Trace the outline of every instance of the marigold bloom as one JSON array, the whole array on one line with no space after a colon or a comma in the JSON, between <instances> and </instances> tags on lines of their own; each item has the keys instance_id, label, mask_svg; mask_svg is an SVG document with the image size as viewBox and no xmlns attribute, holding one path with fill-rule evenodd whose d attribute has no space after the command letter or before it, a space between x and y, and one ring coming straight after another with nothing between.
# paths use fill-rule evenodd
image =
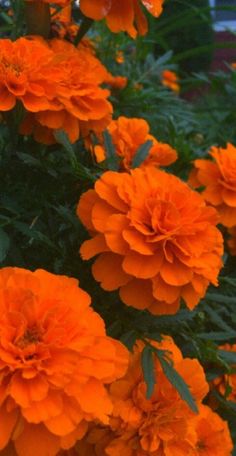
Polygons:
<instances>
[{"instance_id":1,"label":"marigold bloom","mask_svg":"<svg viewBox=\"0 0 236 456\"><path fill-rule=\"evenodd\" d=\"M0 347L1 391L0 414L1 420L0 449L1 453L11 439L18 456L54 456L62 449L69 449L85 434L88 422L96 419L106 424L113 408L105 386L125 374L127 363L127 351L121 343L106 336L103 319L90 307L90 296L79 288L77 280L62 276L57 276L42 270L32 272L17 268L5 268L0 271Z\"/></svg>"},{"instance_id":2,"label":"marigold bloom","mask_svg":"<svg viewBox=\"0 0 236 456\"><path fill-rule=\"evenodd\" d=\"M236 403L236 373L228 373L216 378L212 381L212 385L217 389L222 396L225 396L227 390L228 390L227 399ZM219 347L222 350L232 352L236 354L236 344L232 344L232 345L227 343ZM232 369L236 369L236 364L232 365Z\"/></svg>"},{"instance_id":3,"label":"marigold bloom","mask_svg":"<svg viewBox=\"0 0 236 456\"><path fill-rule=\"evenodd\" d=\"M58 109L54 101L55 91L55 87L52 67L53 53L43 41L35 40L29 40L25 38L20 38L14 42L8 39L0 39L0 111L9 111L15 107L17 100L21 101L27 111L36 112L48 109Z\"/></svg>"},{"instance_id":4,"label":"marigold bloom","mask_svg":"<svg viewBox=\"0 0 236 456\"><path fill-rule=\"evenodd\" d=\"M96 20L100 20L105 18L108 26L111 31L116 33L122 31L127 32L133 39L137 36L137 30L140 35L144 35L147 31L147 20L141 8L139 0L80 0L80 8L84 15ZM148 11L154 16L157 17L161 14L164 0L141 0L141 4L145 6ZM136 31L135 24L137 28Z\"/></svg>"},{"instance_id":5,"label":"marigold bloom","mask_svg":"<svg viewBox=\"0 0 236 456\"><path fill-rule=\"evenodd\" d=\"M61 40L54 39L50 43L50 47L53 52L55 61L54 69L55 75L52 75L52 80L55 84L55 100L57 104L57 111L48 109L39 112L35 114L31 114L26 117L21 127L21 133L26 134L33 134L36 140L43 143L48 144L56 142L53 134L54 130L61 129L67 133L71 142L75 142L81 135L87 135L91 130L99 133L104 130L111 120L112 105L107 100L110 91L99 87L108 78L108 73L106 69L90 50L82 46L77 49L71 43Z\"/></svg>"},{"instance_id":6,"label":"marigold bloom","mask_svg":"<svg viewBox=\"0 0 236 456\"><path fill-rule=\"evenodd\" d=\"M176 455L181 456L192 453L186 451L189 446L190 435L194 446L195 441L192 430L191 421L195 415L181 397L177 391L171 384L163 372L159 361L155 356L154 360L156 383L151 398L147 400L146 393L146 387L141 366L141 354L144 344L137 342L131 355L128 372L122 379L113 383L110 387L110 392L114 407L108 427L93 426L85 438L79 442L78 448L79 454L94 456L119 456L123 454L129 456L172 456ZM161 343L149 342L157 348L166 351L166 355L173 363L174 367L187 383L198 406L208 391L208 387L202 367L196 359L183 359L181 352L170 337L166 337Z\"/></svg>"},{"instance_id":7,"label":"marigold bloom","mask_svg":"<svg viewBox=\"0 0 236 456\"><path fill-rule=\"evenodd\" d=\"M209 153L214 160L213 162L205 159L198 159L194 161L194 168L190 175L189 182L194 188L204 186L205 188L202 193L203 196L206 201L217 208L220 216L220 223L227 227L233 227L236 223L236 147L229 143L228 143L226 148L212 147Z\"/></svg>"},{"instance_id":8,"label":"marigold bloom","mask_svg":"<svg viewBox=\"0 0 236 456\"><path fill-rule=\"evenodd\" d=\"M119 289L122 301L128 305L141 309L147 309L156 314L175 313L179 307L181 297L190 309L194 308L206 291L209 281L217 286L217 276L222 265L223 243L221 234L215 225L218 219L216 211L211 207L207 207L201 195L191 189L176 176L168 174L153 167L130 170L130 174L107 171L96 181L95 188L82 195L77 208L77 214L93 238L84 242L81 247L82 259L88 259L99 254L92 268L93 275L105 290Z\"/></svg>"},{"instance_id":9,"label":"marigold bloom","mask_svg":"<svg viewBox=\"0 0 236 456\"><path fill-rule=\"evenodd\" d=\"M162 84L167 87L171 89L173 91L179 94L180 88L179 82L178 84L179 79L175 72L168 70L164 70L162 74Z\"/></svg>"},{"instance_id":10,"label":"marigold bloom","mask_svg":"<svg viewBox=\"0 0 236 456\"><path fill-rule=\"evenodd\" d=\"M220 416L215 413L207 406L201 405L200 407L199 414L193 419L191 424L194 428L196 435L196 442L194 448L194 452L188 454L193 454L193 456L231 456L233 448L233 445L229 430L228 425Z\"/></svg>"},{"instance_id":11,"label":"marigold bloom","mask_svg":"<svg viewBox=\"0 0 236 456\"><path fill-rule=\"evenodd\" d=\"M157 141L149 132L149 125L143 118L129 118L122 116L115 120L112 121L107 128L111 136L117 154L120 159L120 169L128 171L132 166L132 162L140 146L149 140L153 141L153 144L150 149L147 157L142 163L141 167L149 165L160 166L166 166L176 161L177 157L177 152L170 145ZM97 161L101 161L101 151L99 151L99 155L100 159ZM104 159L106 158L104 149ZM95 147L95 155L97 151Z\"/></svg>"}]
</instances>

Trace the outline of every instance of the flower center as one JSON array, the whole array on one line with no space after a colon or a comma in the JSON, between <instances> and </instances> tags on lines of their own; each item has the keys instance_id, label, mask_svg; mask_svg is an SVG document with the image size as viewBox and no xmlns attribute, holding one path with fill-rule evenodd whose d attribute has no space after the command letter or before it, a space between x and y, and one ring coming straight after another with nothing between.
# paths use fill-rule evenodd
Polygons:
<instances>
[{"instance_id":1,"label":"flower center","mask_svg":"<svg viewBox=\"0 0 236 456\"><path fill-rule=\"evenodd\" d=\"M3 58L0 61L1 68L1 72L6 74L10 72L15 74L14 75L17 77L19 77L22 71L22 69L19 63L15 62L9 62L5 57L1 57Z\"/></svg>"},{"instance_id":2,"label":"flower center","mask_svg":"<svg viewBox=\"0 0 236 456\"><path fill-rule=\"evenodd\" d=\"M32 344L37 344L41 339L41 334L39 330L36 326L35 326L31 328L27 328L25 332L22 337L19 338L16 344L19 348L23 349Z\"/></svg>"}]
</instances>

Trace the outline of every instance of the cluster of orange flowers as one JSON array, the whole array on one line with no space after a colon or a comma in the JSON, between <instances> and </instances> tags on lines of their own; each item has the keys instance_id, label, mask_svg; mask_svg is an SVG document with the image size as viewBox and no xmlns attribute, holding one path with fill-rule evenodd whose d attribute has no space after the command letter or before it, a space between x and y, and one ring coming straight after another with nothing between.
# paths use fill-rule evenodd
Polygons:
<instances>
[{"instance_id":1,"label":"cluster of orange flowers","mask_svg":"<svg viewBox=\"0 0 236 456\"><path fill-rule=\"evenodd\" d=\"M152 141L152 145L149 150L147 157L140 166L143 167L149 165L158 166L166 166L176 161L177 157L177 152L168 144L158 142L149 132L149 125L144 119L134 118L129 118L122 116L115 120L111 121L107 129L111 136L112 142L115 148L115 150L120 162L120 169L122 170L129 171L132 167L133 160L139 148L148 141ZM98 145L93 149L98 162L103 161L106 157L106 153L104 146Z\"/></svg>"},{"instance_id":2,"label":"cluster of orange flowers","mask_svg":"<svg viewBox=\"0 0 236 456\"><path fill-rule=\"evenodd\" d=\"M138 341L135 346L133 352L130 356L130 361L127 373L123 378L114 382L109 388L114 407L108 426L92 425L84 439L77 444L78 454L85 456L119 456L123 454L129 456L186 456L230 456L232 448L232 444L227 424L215 413L208 407L200 404L208 391L208 385L205 379L204 372L198 361L194 359L183 358L181 353L171 338L165 337L161 343L149 341L156 349L164 351L173 364L178 373L184 378L190 389L199 410L197 415L192 412L166 377L157 358L154 359L156 383L150 399L146 398L146 387L143 376L140 360L143 343Z\"/></svg>"},{"instance_id":3,"label":"cluster of orange flowers","mask_svg":"<svg viewBox=\"0 0 236 456\"><path fill-rule=\"evenodd\" d=\"M132 170L128 173L106 172L97 180L94 189L83 194L78 205L77 214L90 233L93 239L83 242L81 249L82 258L87 259L99 254L92 267L92 274L105 290L119 289L121 300L128 305L140 309L147 309L156 314L175 313L179 308L181 297L190 309L194 308L205 293L210 282L217 286L217 276L222 265L223 241L220 231L216 227L218 220L216 211L212 207L207 207L201 195L193 191L175 176L166 173L151 166Z\"/></svg>"},{"instance_id":4,"label":"cluster of orange flowers","mask_svg":"<svg viewBox=\"0 0 236 456\"><path fill-rule=\"evenodd\" d=\"M0 101L0 111L5 112L13 109L17 102L21 102L27 112L20 128L22 134L33 134L37 141L47 144L55 142L54 131L62 129L67 133L71 142L75 141L82 135L87 135L90 130L100 132L105 129L111 118L112 107L108 99L109 91L99 86L108 78L108 72L96 57L87 49L83 46L77 49L71 44L65 41L55 39L48 43L40 39L32 39L21 38L13 42L7 39L0 40L0 86L1 90Z\"/></svg>"},{"instance_id":5,"label":"cluster of orange flowers","mask_svg":"<svg viewBox=\"0 0 236 456\"><path fill-rule=\"evenodd\" d=\"M109 0L111 1L103 0L80 0L80 7L84 15L95 20L100 20L105 18L108 26L111 31L116 33L121 31L125 31L133 38L135 38L137 34L144 35L148 29L146 17L142 10L140 3L154 16L157 17L161 14L164 0Z\"/></svg>"}]
</instances>

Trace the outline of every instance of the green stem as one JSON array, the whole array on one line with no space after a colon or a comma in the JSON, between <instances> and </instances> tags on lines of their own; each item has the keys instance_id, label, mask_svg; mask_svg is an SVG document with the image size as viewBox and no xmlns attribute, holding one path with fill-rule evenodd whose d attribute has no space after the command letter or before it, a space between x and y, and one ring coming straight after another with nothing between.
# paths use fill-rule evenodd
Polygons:
<instances>
[{"instance_id":1,"label":"green stem","mask_svg":"<svg viewBox=\"0 0 236 456\"><path fill-rule=\"evenodd\" d=\"M76 38L75 36L74 44L77 46L84 36L88 31L91 27L94 21L95 20L85 17L84 18L81 24L78 32Z\"/></svg>"}]
</instances>

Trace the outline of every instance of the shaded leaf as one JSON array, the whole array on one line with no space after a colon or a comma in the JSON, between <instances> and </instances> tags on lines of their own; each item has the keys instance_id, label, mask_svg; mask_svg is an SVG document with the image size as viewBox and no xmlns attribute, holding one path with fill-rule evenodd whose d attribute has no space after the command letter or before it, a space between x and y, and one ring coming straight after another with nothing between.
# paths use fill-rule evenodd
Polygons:
<instances>
[{"instance_id":1,"label":"shaded leaf","mask_svg":"<svg viewBox=\"0 0 236 456\"><path fill-rule=\"evenodd\" d=\"M144 378L145 381L147 386L147 391L146 395L149 400L153 392L156 381L155 381L154 360L154 355L153 350L151 346L145 346L145 347L142 352L141 359Z\"/></svg>"}]
</instances>

